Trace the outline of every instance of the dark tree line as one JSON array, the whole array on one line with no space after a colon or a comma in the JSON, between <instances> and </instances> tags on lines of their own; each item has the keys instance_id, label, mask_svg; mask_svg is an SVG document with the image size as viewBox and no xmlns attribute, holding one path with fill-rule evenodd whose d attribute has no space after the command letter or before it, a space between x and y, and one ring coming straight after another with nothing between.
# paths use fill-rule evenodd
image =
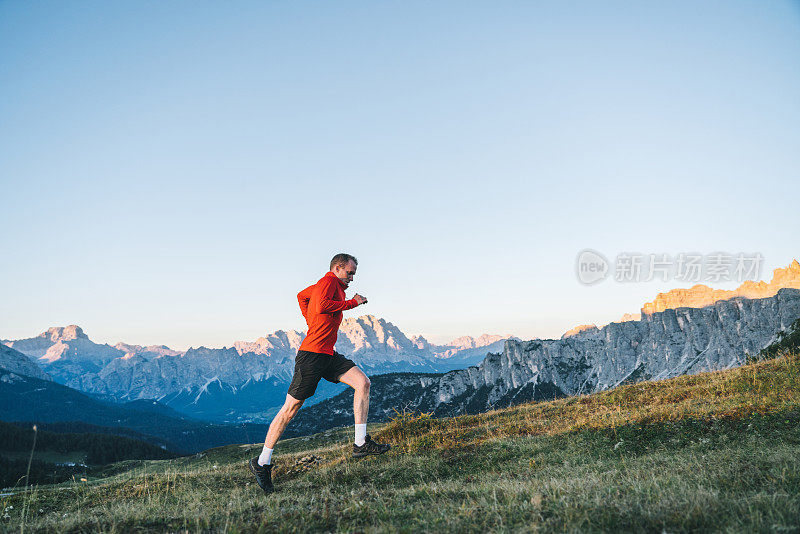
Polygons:
<instances>
[{"instance_id":1,"label":"dark tree line","mask_svg":"<svg viewBox=\"0 0 800 534\"><path fill-rule=\"evenodd\" d=\"M102 465L128 459L163 459L177 457L175 453L152 444L135 439L108 434L88 433L57 433L39 430L36 436L35 452L48 451L67 454L79 452L84 454L84 463L91 465ZM16 452L29 452L33 446L34 432L31 426L20 426L15 424L0 422L0 456L3 451Z\"/></svg>"},{"instance_id":2,"label":"dark tree line","mask_svg":"<svg viewBox=\"0 0 800 534\"><path fill-rule=\"evenodd\" d=\"M82 466L64 466L33 460L30 469L30 484L52 484L70 480L73 476L78 479L86 473L86 468ZM26 484L25 476L27 471L28 459L9 459L0 455L0 488L24 488Z\"/></svg>"}]
</instances>

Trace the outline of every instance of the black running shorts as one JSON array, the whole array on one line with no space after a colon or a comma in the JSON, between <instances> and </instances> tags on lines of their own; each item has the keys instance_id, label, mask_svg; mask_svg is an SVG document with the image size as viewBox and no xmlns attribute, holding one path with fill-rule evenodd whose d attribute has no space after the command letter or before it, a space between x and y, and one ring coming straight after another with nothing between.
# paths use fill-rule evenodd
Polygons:
<instances>
[{"instance_id":1,"label":"black running shorts","mask_svg":"<svg viewBox=\"0 0 800 534\"><path fill-rule=\"evenodd\" d=\"M353 361L334 351L334 355L299 350L296 356L294 374L288 392L294 399L303 400L313 395L321 378L337 384L341 375L356 365Z\"/></svg>"}]
</instances>

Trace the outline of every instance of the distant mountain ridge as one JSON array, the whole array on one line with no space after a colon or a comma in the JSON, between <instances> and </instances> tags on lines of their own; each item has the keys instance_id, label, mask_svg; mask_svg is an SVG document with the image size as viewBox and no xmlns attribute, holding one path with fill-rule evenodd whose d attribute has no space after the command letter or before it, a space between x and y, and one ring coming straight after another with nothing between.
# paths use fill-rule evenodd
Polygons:
<instances>
[{"instance_id":1,"label":"distant mountain ridge","mask_svg":"<svg viewBox=\"0 0 800 534\"><path fill-rule=\"evenodd\" d=\"M78 325L53 327L34 338L4 341L11 349L31 357L58 382L81 391L120 401L155 399L190 415L222 421L245 421L261 418L268 407L282 403L293 372L295 354L305 336L302 332L279 330L251 342L237 341L232 346L219 349L200 347L177 352L164 345L143 346L119 342L115 346L93 343ZM463 337L448 345L435 345L413 341L391 322L369 315L342 320L336 350L351 358L370 374L402 371L442 372L479 363L487 353L502 348L503 336ZM323 384L319 389L322 396L336 393L340 390Z\"/></svg>"}]
</instances>

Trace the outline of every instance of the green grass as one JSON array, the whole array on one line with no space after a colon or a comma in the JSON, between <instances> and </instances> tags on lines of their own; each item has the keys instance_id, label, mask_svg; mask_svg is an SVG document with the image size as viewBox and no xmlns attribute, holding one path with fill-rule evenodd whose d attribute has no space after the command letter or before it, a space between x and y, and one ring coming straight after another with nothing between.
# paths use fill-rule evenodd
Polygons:
<instances>
[{"instance_id":1,"label":"green grass","mask_svg":"<svg viewBox=\"0 0 800 534\"><path fill-rule=\"evenodd\" d=\"M23 506L28 509L25 531L118 532L176 531L259 532L353 531L366 532L469 532L502 531L565 532L618 531L647 532L800 532L800 356L788 354L727 371L621 387L604 393L524 405L477 415L435 420L422 414L402 414L390 423L369 427L376 440L392 442L393 449L385 455L355 461L348 456L352 427L279 442L275 457L276 494L263 496L244 464L260 451L260 444L222 447L189 457L155 461L132 461L115 464L88 481L36 487L0 501L0 531L20 532Z\"/></svg>"}]
</instances>

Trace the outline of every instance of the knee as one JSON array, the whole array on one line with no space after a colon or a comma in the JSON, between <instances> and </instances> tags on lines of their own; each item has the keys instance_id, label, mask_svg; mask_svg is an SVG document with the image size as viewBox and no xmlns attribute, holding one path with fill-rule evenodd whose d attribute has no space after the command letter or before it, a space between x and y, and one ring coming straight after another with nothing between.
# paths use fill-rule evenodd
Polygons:
<instances>
[{"instance_id":1,"label":"knee","mask_svg":"<svg viewBox=\"0 0 800 534\"><path fill-rule=\"evenodd\" d=\"M282 410L285 417L289 419L293 418L302 406L304 401L300 400L285 404Z\"/></svg>"},{"instance_id":2,"label":"knee","mask_svg":"<svg viewBox=\"0 0 800 534\"><path fill-rule=\"evenodd\" d=\"M365 376L363 381L362 382L361 389L367 392L370 390L371 382L369 378Z\"/></svg>"}]
</instances>

